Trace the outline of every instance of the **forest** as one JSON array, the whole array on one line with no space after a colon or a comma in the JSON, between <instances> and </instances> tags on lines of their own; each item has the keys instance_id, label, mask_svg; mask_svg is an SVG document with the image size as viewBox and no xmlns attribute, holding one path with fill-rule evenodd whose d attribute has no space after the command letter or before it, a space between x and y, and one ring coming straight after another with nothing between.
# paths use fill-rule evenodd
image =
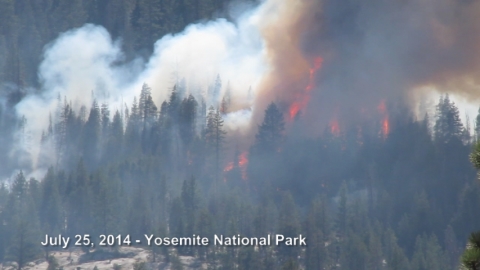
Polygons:
<instances>
[{"instance_id":1,"label":"forest","mask_svg":"<svg viewBox=\"0 0 480 270\"><path fill-rule=\"evenodd\" d=\"M137 269L151 269L160 261L170 263L173 269L183 269L178 256L190 256L208 269L387 269L391 270L458 269L470 234L480 228L480 188L476 171L469 158L480 136L480 109L473 128L461 121L459 109L447 93L436 100L435 113L418 119L403 101L385 99L378 111L393 108L387 122L380 111L361 122L349 125L330 124L316 137L298 135L302 114L289 121L282 104L271 102L262 113L261 123L255 126L253 143L246 149L241 149L230 140L224 121L233 101L227 89L219 104L211 104L200 96L191 95L181 79L169 87L167 100L155 100L152 96L153 89L145 82L136 98L116 109L92 95L93 102L76 109L70 97L59 94L42 134L36 167L47 168L40 178L27 176L34 165L31 157L11 143L16 139L29 141L25 127L28 120L15 114L15 106L38 84L37 71L45 45L63 31L89 23L103 25L113 36L122 38L127 58L151 55L153 42L167 33L180 31L188 24L219 16L230 1L210 0L63 1L49 0L0 0L0 76L2 100L0 110L0 173L6 180L0 183L0 263L14 261L20 270L31 261L43 258L51 263L48 269L59 269L50 255L62 247L41 247L46 234L68 236L74 239L75 235L130 235L133 240L150 234L173 237L207 236L212 243L213 235L259 237L276 233L292 237L302 234L307 238L307 247L267 246L207 247L161 247L138 245L150 251L150 259ZM118 247L81 248L86 257L102 252L115 252ZM218 76L211 84L210 91L218 92L228 84Z\"/></svg>"}]
</instances>

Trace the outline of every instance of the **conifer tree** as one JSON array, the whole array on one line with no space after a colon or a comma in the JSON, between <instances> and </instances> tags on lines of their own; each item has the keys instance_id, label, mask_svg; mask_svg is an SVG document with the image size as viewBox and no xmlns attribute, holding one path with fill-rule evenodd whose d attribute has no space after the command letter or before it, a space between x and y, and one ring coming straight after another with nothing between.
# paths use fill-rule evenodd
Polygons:
<instances>
[{"instance_id":1,"label":"conifer tree","mask_svg":"<svg viewBox=\"0 0 480 270\"><path fill-rule=\"evenodd\" d=\"M214 157L214 182L215 190L217 184L219 180L220 162L221 153L226 133L223 128L224 122L220 113L211 106L208 111L207 124L205 134L205 140L210 153L212 153Z\"/></svg>"},{"instance_id":2,"label":"conifer tree","mask_svg":"<svg viewBox=\"0 0 480 270\"><path fill-rule=\"evenodd\" d=\"M474 232L470 235L467 248L463 254L461 259L462 263L463 266L470 270L476 270L480 269L480 231L476 232Z\"/></svg>"},{"instance_id":3,"label":"conifer tree","mask_svg":"<svg viewBox=\"0 0 480 270\"><path fill-rule=\"evenodd\" d=\"M464 131L463 125L461 121L458 109L454 102L450 101L448 94L444 97L441 97L437 105L436 112L436 120L434 128L436 141L443 143L446 143L452 140L453 138L462 139L462 135Z\"/></svg>"},{"instance_id":4,"label":"conifer tree","mask_svg":"<svg viewBox=\"0 0 480 270\"><path fill-rule=\"evenodd\" d=\"M99 157L99 151L101 131L101 113L98 104L96 100L94 100L92 105L88 119L85 125L83 136L83 153L85 164L88 168L93 168L97 164Z\"/></svg>"},{"instance_id":5,"label":"conifer tree","mask_svg":"<svg viewBox=\"0 0 480 270\"><path fill-rule=\"evenodd\" d=\"M261 153L270 154L279 151L279 149L283 140L284 124L283 115L277 107L275 103L271 103L267 108L265 112L265 116L263 121L259 128L258 132L256 136L255 145L256 150Z\"/></svg>"},{"instance_id":6,"label":"conifer tree","mask_svg":"<svg viewBox=\"0 0 480 270\"><path fill-rule=\"evenodd\" d=\"M185 145L189 145L192 142L196 132L196 123L195 121L197 116L197 110L198 104L193 95L189 95L188 97L183 100L180 106L180 134Z\"/></svg>"},{"instance_id":7,"label":"conifer tree","mask_svg":"<svg viewBox=\"0 0 480 270\"><path fill-rule=\"evenodd\" d=\"M40 254L38 243L42 240L38 238L39 234L38 230L37 209L36 209L29 190L28 183L23 174L21 171L16 177L12 186L12 193L10 193L9 204L11 216L7 219L10 237L7 242L8 244L6 257L10 260L17 262L18 269L22 269L26 263L38 257Z\"/></svg>"}]
</instances>

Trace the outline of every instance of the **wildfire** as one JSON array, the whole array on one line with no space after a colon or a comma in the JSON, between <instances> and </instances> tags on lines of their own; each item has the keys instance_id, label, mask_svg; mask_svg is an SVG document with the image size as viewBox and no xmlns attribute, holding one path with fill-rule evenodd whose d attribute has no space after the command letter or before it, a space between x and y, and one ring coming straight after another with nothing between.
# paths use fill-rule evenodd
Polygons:
<instances>
[{"instance_id":1,"label":"wildfire","mask_svg":"<svg viewBox=\"0 0 480 270\"><path fill-rule=\"evenodd\" d=\"M225 166L224 171L224 172L228 172L238 166L240 169L242 175L242 179L245 180L248 178L247 175L247 166L249 161L248 160L248 153L249 152L245 151L241 153L235 161L230 162Z\"/></svg>"},{"instance_id":2,"label":"wildfire","mask_svg":"<svg viewBox=\"0 0 480 270\"><path fill-rule=\"evenodd\" d=\"M296 102L292 103L289 109L289 119L292 120L293 120L300 110L300 105L299 103L295 101Z\"/></svg>"},{"instance_id":3,"label":"wildfire","mask_svg":"<svg viewBox=\"0 0 480 270\"><path fill-rule=\"evenodd\" d=\"M382 125L382 134L385 138L389 133L390 131L389 120L387 115L383 120Z\"/></svg>"},{"instance_id":4,"label":"wildfire","mask_svg":"<svg viewBox=\"0 0 480 270\"><path fill-rule=\"evenodd\" d=\"M238 164L241 170L242 174L242 179L245 180L247 179L247 174L248 156L248 152L244 151L246 152L241 153L239 157L239 161Z\"/></svg>"},{"instance_id":5,"label":"wildfire","mask_svg":"<svg viewBox=\"0 0 480 270\"><path fill-rule=\"evenodd\" d=\"M311 90L315 88L315 76L317 72L321 67L322 66L323 58L319 57L318 57L314 59L313 65L314 66L309 69L309 80L308 84L303 92L297 94L297 96L296 101L295 101L290 105L289 112L289 120L293 120L296 116L300 110L304 109L307 105L310 99L310 94Z\"/></svg>"},{"instance_id":6,"label":"wildfire","mask_svg":"<svg viewBox=\"0 0 480 270\"><path fill-rule=\"evenodd\" d=\"M337 119L335 119L330 122L330 130L331 134L332 134L337 137L340 135L340 129L339 124Z\"/></svg>"},{"instance_id":7,"label":"wildfire","mask_svg":"<svg viewBox=\"0 0 480 270\"><path fill-rule=\"evenodd\" d=\"M386 106L385 100L382 100L379 105L378 108L379 113L380 113L383 118L381 124L381 129L380 133L383 138L386 138L390 132L390 128L389 117Z\"/></svg>"}]
</instances>

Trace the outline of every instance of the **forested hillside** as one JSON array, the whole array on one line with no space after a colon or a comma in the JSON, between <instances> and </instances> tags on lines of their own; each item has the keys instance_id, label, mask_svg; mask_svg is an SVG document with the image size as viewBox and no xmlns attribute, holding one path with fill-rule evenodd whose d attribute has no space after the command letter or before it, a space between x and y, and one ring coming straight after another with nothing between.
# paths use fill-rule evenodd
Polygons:
<instances>
[{"instance_id":1,"label":"forested hillside","mask_svg":"<svg viewBox=\"0 0 480 270\"><path fill-rule=\"evenodd\" d=\"M454 269L470 232L477 228L480 218L475 214L480 204L479 188L468 158L475 137L471 137L460 122L458 110L446 95L438 102L436 119L416 121L404 114L391 120L392 130L386 137L377 131L379 126L364 124L361 135L356 128L337 133L328 128L322 136L314 139L296 138L286 134L283 116L273 102L266 111L264 121L258 128L255 142L247 153L236 152L234 157L226 157L224 137L222 113L212 107L207 109L192 96L182 96L177 88L173 87L169 100L157 106L151 99L149 86L144 85L142 93L125 112L109 112L107 104L92 103L85 117L72 111L68 100L59 100L59 107L42 139L44 149L54 149L58 159L42 179L26 179L22 171L16 176L9 190L3 183L0 198L2 208L1 253L4 261L13 260L21 264L44 255L56 249L41 249L38 244L44 235L111 234L130 234L134 240L146 233L173 236L190 236L194 234L210 237L214 234L252 236L259 237L273 232L293 236L304 233L308 240L308 248L276 246L256 248L250 247L178 247L178 254L195 256L212 268L233 269L298 269ZM166 248L153 248L154 260L167 260L176 253Z\"/></svg>"},{"instance_id":2,"label":"forested hillside","mask_svg":"<svg viewBox=\"0 0 480 270\"><path fill-rule=\"evenodd\" d=\"M167 89L153 89L145 82L136 97L115 108L86 88L84 95L92 95L92 104L81 104L60 92L41 137L38 157L14 146L13 141L33 142L25 128L28 119L15 114L15 105L36 90L42 79L36 75L46 45L64 31L90 23L102 25L116 38L121 38L126 60L136 57L150 57L155 41L166 34L179 32L190 23L228 14L226 8L231 1L209 0L124 0L114 1L0 0L0 79L2 83L0 111L0 174L7 177L0 185L0 263L15 262L19 269L37 259L50 261L50 269L59 269L50 255L63 247L42 247L45 235L70 237L74 241L76 235L90 235L96 247L82 246L83 260L94 260L98 254L114 254L118 247L99 247L99 235L128 235L133 239L144 239L145 233L166 237L189 237L199 235L213 239L213 235L263 237L269 234L282 234L289 237L306 236L307 246L194 246L160 247L131 243L149 251L151 255L142 269L150 269L162 262L176 269L183 269L178 256L193 256L198 269L340 269L390 270L457 269L469 235L480 227L480 187L469 155L480 137L480 113L473 128L462 123L457 105L446 95L442 95L435 107L435 113L418 119L404 100L385 99L358 121L339 123L335 118L314 136L304 134L301 112L290 119L285 107L273 98L262 112L259 124L254 124L251 138L231 138L224 121L234 106L228 82L217 76L208 89L223 98L217 104L191 92L181 77ZM153 91L168 91L167 100L154 99ZM310 69L309 92L313 86L314 69ZM240 140L252 140L247 148Z\"/></svg>"}]
</instances>

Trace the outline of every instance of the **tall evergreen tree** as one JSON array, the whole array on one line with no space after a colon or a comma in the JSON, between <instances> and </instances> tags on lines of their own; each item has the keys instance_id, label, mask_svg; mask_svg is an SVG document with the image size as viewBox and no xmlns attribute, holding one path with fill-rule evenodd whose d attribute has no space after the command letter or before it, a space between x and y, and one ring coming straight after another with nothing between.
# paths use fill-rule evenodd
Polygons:
<instances>
[{"instance_id":1,"label":"tall evergreen tree","mask_svg":"<svg viewBox=\"0 0 480 270\"><path fill-rule=\"evenodd\" d=\"M198 104L194 97L190 94L188 97L183 100L180 106L180 133L183 141L185 145L189 145L193 140L196 134L196 120L197 110Z\"/></svg>"},{"instance_id":2,"label":"tall evergreen tree","mask_svg":"<svg viewBox=\"0 0 480 270\"><path fill-rule=\"evenodd\" d=\"M83 153L85 164L88 168L92 168L96 166L100 155L99 151L101 131L101 113L98 104L96 100L94 100L91 108L89 116L84 128L83 137Z\"/></svg>"},{"instance_id":3,"label":"tall evergreen tree","mask_svg":"<svg viewBox=\"0 0 480 270\"><path fill-rule=\"evenodd\" d=\"M462 256L461 260L464 267L470 270L476 270L480 269L480 232L473 232L470 236L468 241L468 245Z\"/></svg>"},{"instance_id":4,"label":"tall evergreen tree","mask_svg":"<svg viewBox=\"0 0 480 270\"><path fill-rule=\"evenodd\" d=\"M285 125L283 115L278 108L275 103L271 103L267 108L265 112L265 116L263 121L259 128L258 132L256 136L255 145L256 150L267 154L278 152L282 142L283 141Z\"/></svg>"},{"instance_id":5,"label":"tall evergreen tree","mask_svg":"<svg viewBox=\"0 0 480 270\"><path fill-rule=\"evenodd\" d=\"M462 139L462 135L464 131L463 125L461 121L458 109L454 102L450 101L448 94L444 97L441 97L437 105L436 112L436 120L434 128L435 134L435 138L438 142L445 143L451 141L453 138Z\"/></svg>"},{"instance_id":6,"label":"tall evergreen tree","mask_svg":"<svg viewBox=\"0 0 480 270\"><path fill-rule=\"evenodd\" d=\"M208 113L207 120L207 124L205 134L205 141L210 152L214 157L214 182L215 190L219 180L219 175L221 158L221 153L226 133L223 127L224 122L220 113L211 106L210 107Z\"/></svg>"},{"instance_id":7,"label":"tall evergreen tree","mask_svg":"<svg viewBox=\"0 0 480 270\"><path fill-rule=\"evenodd\" d=\"M31 261L39 256L40 252L38 244L41 239L38 238L39 234L38 227L37 210L32 199L32 194L29 190L28 183L21 171L16 177L13 183L9 206L10 207L11 215L8 222L10 237L8 241L7 253L6 255L7 259L15 261L17 263L18 269L22 269L27 262Z\"/></svg>"}]
</instances>

